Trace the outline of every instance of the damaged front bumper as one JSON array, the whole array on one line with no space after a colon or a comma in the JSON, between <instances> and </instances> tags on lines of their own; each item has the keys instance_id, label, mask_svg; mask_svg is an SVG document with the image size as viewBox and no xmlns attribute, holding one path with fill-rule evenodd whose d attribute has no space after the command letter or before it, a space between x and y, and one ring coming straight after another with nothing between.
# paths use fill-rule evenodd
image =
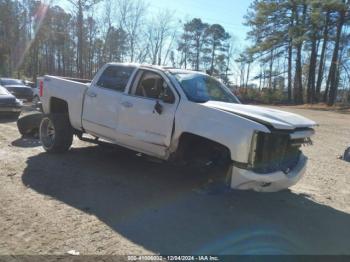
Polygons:
<instances>
[{"instance_id":1,"label":"damaged front bumper","mask_svg":"<svg viewBox=\"0 0 350 262\"><path fill-rule=\"evenodd\" d=\"M298 182L304 174L306 169L307 157L302 154L300 154L298 162L294 168L288 173L281 171L265 174L260 174L250 170L243 169L233 166L231 173L231 180L230 184L232 189L247 190L253 190L259 192L274 192L289 188Z\"/></svg>"}]
</instances>

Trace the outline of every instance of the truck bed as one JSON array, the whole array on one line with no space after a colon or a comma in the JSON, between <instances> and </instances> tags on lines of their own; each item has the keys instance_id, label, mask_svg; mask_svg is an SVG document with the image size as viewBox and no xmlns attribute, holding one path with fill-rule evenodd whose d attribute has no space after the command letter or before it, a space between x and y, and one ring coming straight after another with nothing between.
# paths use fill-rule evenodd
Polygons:
<instances>
[{"instance_id":1,"label":"truck bed","mask_svg":"<svg viewBox=\"0 0 350 262\"><path fill-rule=\"evenodd\" d=\"M90 80L80 79L67 78L55 76L45 75L43 82L43 95L41 98L42 103L44 112L46 113L50 112L50 107L53 99L61 99L67 102L69 110L69 115L70 121L72 125L75 129L82 130L82 122L81 118L82 114L84 98L85 93L90 83Z\"/></svg>"}]
</instances>

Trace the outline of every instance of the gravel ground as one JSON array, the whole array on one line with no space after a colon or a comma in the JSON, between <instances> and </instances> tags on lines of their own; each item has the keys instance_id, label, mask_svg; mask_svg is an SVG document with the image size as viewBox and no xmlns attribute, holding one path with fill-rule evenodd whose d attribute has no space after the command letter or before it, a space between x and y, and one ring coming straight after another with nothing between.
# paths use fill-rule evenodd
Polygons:
<instances>
[{"instance_id":1,"label":"gravel ground","mask_svg":"<svg viewBox=\"0 0 350 262\"><path fill-rule=\"evenodd\" d=\"M0 254L64 254L73 249L83 254L209 254L255 253L292 254L350 254L350 163L337 158L350 144L350 115L331 112L289 108L283 109L301 114L318 122L313 146L305 147L304 151L309 158L308 170L304 178L288 191L268 194L238 191L207 193L198 190L204 181L199 174L165 164L150 162L130 151L120 148L97 146L75 140L73 149L62 155L49 155L44 152L37 140L20 138L15 123L0 123Z\"/></svg>"}]
</instances>

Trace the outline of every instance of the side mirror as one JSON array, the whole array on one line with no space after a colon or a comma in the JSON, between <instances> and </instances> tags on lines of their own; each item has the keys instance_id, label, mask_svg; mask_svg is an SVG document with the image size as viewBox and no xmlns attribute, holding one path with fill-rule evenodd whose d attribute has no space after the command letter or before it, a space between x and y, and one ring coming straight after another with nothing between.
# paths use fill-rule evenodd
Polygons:
<instances>
[{"instance_id":1,"label":"side mirror","mask_svg":"<svg viewBox=\"0 0 350 262\"><path fill-rule=\"evenodd\" d=\"M158 99L154 107L154 110L160 115L163 111L163 106L159 103Z\"/></svg>"}]
</instances>

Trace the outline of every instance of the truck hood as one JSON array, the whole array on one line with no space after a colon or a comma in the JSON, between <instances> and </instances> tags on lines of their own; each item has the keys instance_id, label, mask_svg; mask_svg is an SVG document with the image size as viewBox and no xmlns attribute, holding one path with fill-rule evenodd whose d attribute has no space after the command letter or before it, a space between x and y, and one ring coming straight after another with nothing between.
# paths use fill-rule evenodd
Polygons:
<instances>
[{"instance_id":1,"label":"truck hood","mask_svg":"<svg viewBox=\"0 0 350 262\"><path fill-rule=\"evenodd\" d=\"M313 121L299 115L292 113L284 111L257 106L238 104L229 103L214 101L209 101L201 105L214 109L224 111L244 117L263 124L274 127L275 129L286 130L293 130L297 128L306 128L318 125Z\"/></svg>"}]
</instances>

